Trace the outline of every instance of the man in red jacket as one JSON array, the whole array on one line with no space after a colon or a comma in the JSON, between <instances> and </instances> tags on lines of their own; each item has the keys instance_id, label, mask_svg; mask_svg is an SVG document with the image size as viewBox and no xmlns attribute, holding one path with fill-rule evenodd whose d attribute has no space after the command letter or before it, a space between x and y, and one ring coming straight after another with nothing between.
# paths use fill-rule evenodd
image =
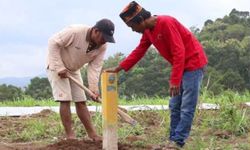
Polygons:
<instances>
[{"instance_id":1,"label":"man in red jacket","mask_svg":"<svg viewBox=\"0 0 250 150\"><path fill-rule=\"evenodd\" d=\"M134 31L142 34L142 36L139 44L126 59L121 62L116 68L106 70L109 72L115 72L117 73L122 70L128 71L142 58L152 43L163 57L172 65L172 69L169 83L171 100L169 105L171 113L170 132L170 142L180 147L184 146L185 140L189 135L197 102L199 90L202 80L204 71L203 71L208 62L206 55L201 45L191 32L186 28L177 20L170 16L160 15L151 16L151 13L143 8L133 0L120 14L120 16L125 23Z\"/></svg>"}]
</instances>

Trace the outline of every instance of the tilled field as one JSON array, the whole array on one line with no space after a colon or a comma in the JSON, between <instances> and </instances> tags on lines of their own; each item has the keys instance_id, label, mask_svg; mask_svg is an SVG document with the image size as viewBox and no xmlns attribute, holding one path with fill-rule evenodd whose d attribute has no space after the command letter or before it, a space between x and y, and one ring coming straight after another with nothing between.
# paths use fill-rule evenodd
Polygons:
<instances>
[{"instance_id":1,"label":"tilled field","mask_svg":"<svg viewBox=\"0 0 250 150\"><path fill-rule=\"evenodd\" d=\"M72 121L74 125L74 129L78 139L72 140L65 140L63 127L62 127L59 115L49 110L44 110L39 113L31 115L18 117L0 117L0 150L102 150L102 143L89 140L86 136L85 130L77 117L73 115ZM225 149L246 150L250 149L249 142L250 144L249 123L250 117L249 109L242 107L235 109L236 113L232 115L231 111L224 110L220 112L212 110L210 111L198 111L194 120L193 128L190 136L184 149L190 150L211 149ZM155 111L134 111L129 114L139 123L135 126L131 126L119 119L118 124L118 128L119 142L118 146L119 150L161 150L166 149L166 145L168 137L169 117L169 111ZM93 122L97 130L101 135L102 130L101 115L99 114L91 113ZM240 124L236 122L238 117Z\"/></svg>"}]
</instances>

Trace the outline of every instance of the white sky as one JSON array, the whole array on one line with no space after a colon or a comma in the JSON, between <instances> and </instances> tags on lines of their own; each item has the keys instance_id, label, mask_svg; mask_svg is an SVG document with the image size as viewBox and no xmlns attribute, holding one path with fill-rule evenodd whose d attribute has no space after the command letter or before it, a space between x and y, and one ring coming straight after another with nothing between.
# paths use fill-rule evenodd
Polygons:
<instances>
[{"instance_id":1,"label":"white sky","mask_svg":"<svg viewBox=\"0 0 250 150\"><path fill-rule=\"evenodd\" d=\"M127 54L136 47L141 35L133 32L122 21L119 17L120 11L131 1L125 0L73 0L69 1L57 0L0 0L0 77L15 77L34 76L45 73L45 63L47 51L47 39L54 33L60 30L64 27L71 24L81 24L94 25L95 22L103 18L110 18L115 24L115 34L116 44L109 44L108 50L106 54L106 58L115 53L120 52ZM230 11L234 8L241 11L250 11L250 0L138 0L137 2L153 14L160 15L170 15L176 18L187 27L195 26L201 28L206 20L209 19L215 20L217 18L221 18L230 13Z\"/></svg>"}]
</instances>

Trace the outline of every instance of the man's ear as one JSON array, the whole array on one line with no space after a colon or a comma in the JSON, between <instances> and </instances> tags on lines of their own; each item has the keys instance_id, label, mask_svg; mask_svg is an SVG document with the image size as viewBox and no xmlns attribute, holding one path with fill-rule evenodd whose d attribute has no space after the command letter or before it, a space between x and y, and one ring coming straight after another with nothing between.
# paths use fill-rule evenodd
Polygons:
<instances>
[{"instance_id":1,"label":"man's ear","mask_svg":"<svg viewBox=\"0 0 250 150\"><path fill-rule=\"evenodd\" d=\"M93 28L93 31L96 35L96 33L100 32L98 28Z\"/></svg>"}]
</instances>

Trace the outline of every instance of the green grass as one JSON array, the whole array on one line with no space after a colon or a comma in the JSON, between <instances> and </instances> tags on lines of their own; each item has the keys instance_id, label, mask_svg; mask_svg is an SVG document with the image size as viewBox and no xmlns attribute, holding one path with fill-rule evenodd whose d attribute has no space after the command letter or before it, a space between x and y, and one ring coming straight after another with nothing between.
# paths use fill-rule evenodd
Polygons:
<instances>
[{"instance_id":1,"label":"green grass","mask_svg":"<svg viewBox=\"0 0 250 150\"><path fill-rule=\"evenodd\" d=\"M59 103L54 101L53 99L43 100L36 100L32 98L26 97L28 98L22 99L24 100L20 100L8 101L8 100L0 102L0 107L11 107L9 106L16 107L20 106L24 107L41 106L59 106ZM119 99L118 103L120 104L118 105L168 105L168 100L169 98L164 99L162 98L154 97L156 98L138 98L129 100L123 99ZM88 101L88 105L98 105L100 104L90 101Z\"/></svg>"},{"instance_id":2,"label":"green grass","mask_svg":"<svg viewBox=\"0 0 250 150\"><path fill-rule=\"evenodd\" d=\"M222 102L226 103L229 97L233 98L233 100L235 103L250 102L250 92L248 91L246 91L242 93L235 92L228 90L229 91L224 91L224 92L218 95L214 95L210 93L205 90L202 90L201 94L199 99L200 99L201 102L206 103L211 103L218 104Z\"/></svg>"},{"instance_id":3,"label":"green grass","mask_svg":"<svg viewBox=\"0 0 250 150\"><path fill-rule=\"evenodd\" d=\"M48 141L58 136L62 136L64 131L63 127L62 127L60 118L58 114L54 113L51 114L43 117L21 118L16 119L16 121L12 121L13 125L9 126L10 129L6 135L5 135L7 139L11 139L12 142L21 142L40 141Z\"/></svg>"},{"instance_id":4,"label":"green grass","mask_svg":"<svg viewBox=\"0 0 250 150\"><path fill-rule=\"evenodd\" d=\"M187 150L216 149L223 149L228 150L239 149L246 150L250 149L250 108L241 107L241 102L250 102L250 92L245 92L241 94L230 91L225 91L224 93L215 96L204 91L203 90L199 100L203 103L213 103L221 105L219 110L197 110L195 116L190 137L188 139L185 148ZM165 144L169 134L169 111L155 111L139 111L127 112L139 123L135 126L131 126L119 120L118 128L119 142L131 144L141 147L148 145L160 145ZM0 132L1 136L0 140L15 142L28 142L41 141L49 143L55 142L55 137L63 138L64 130L62 126L59 114L53 113L45 117L12 118L15 121L7 127L9 128L3 132ZM0 106L25 106L29 107L34 106L58 106L58 103L53 100L35 100L31 98L27 98L24 100L8 101L0 102ZM167 105L169 98L158 98L160 97L150 98L145 97L143 98L135 98L131 100L122 99L118 100L120 105ZM82 124L76 114L73 114L74 129L78 138L86 137L86 132ZM100 113L96 113L92 118L92 121L98 133L102 134L102 117ZM129 141L128 139L132 136L138 137L140 139ZM88 105L97 105L97 104L89 101ZM3 122L10 120L11 118L6 118Z\"/></svg>"},{"instance_id":5,"label":"green grass","mask_svg":"<svg viewBox=\"0 0 250 150\"><path fill-rule=\"evenodd\" d=\"M190 137L188 139L184 150L218 149L228 150L239 149L246 150L250 149L249 141L250 143L250 110L246 108L233 107L223 108L219 110L213 110L209 111L203 110L197 110L194 120ZM131 126L119 120L118 125L119 142L131 144L138 147L143 147L147 145L161 145L165 144L169 134L169 111L134 111L128 113L139 123L135 126ZM55 138L63 139L64 132L59 114L55 113L51 113L49 114L40 116L28 117L12 118L12 124L8 126L9 130L2 134L2 131L0 131L1 136L0 140L5 141L7 140L13 142L28 142L41 141L46 144L55 142ZM72 118L74 126L73 127L76 134L79 139L87 136L84 128L78 117L74 113ZM97 113L92 116L92 121L98 133L102 134L102 118L100 113ZM137 137L137 140L129 140L130 137ZM1 122L8 122L6 120Z\"/></svg>"},{"instance_id":6,"label":"green grass","mask_svg":"<svg viewBox=\"0 0 250 150\"><path fill-rule=\"evenodd\" d=\"M169 97L165 98L156 97L152 98L147 98L147 97L145 98L136 98L128 100L127 100L123 98L119 99L119 105L168 105L168 100L170 99Z\"/></svg>"},{"instance_id":7,"label":"green grass","mask_svg":"<svg viewBox=\"0 0 250 150\"><path fill-rule=\"evenodd\" d=\"M22 100L21 98L21 100L7 101L8 100L0 102L0 106L3 107L8 107L6 106L11 107L9 106L15 107L20 106L25 107L40 106L58 106L58 103L51 99L45 100L36 100L32 98L28 97L26 97L26 98Z\"/></svg>"},{"instance_id":8,"label":"green grass","mask_svg":"<svg viewBox=\"0 0 250 150\"><path fill-rule=\"evenodd\" d=\"M232 99L234 104L238 103L237 104L245 102L250 102L250 92L247 91L243 93L234 92L230 91L226 91L222 93L219 95L215 95L211 94L205 90L202 90L199 100L202 103L209 103L220 104L227 103L228 98ZM118 102L120 106L121 105L168 105L170 97L162 98L157 96L152 98L148 97L135 97L131 99L120 98ZM52 99L42 100L36 100L32 98L28 97L25 97L25 99L21 100L8 101L8 100L0 102L0 107L9 106L22 106L26 107L39 106L58 106L59 104ZM100 105L91 101L90 101L89 100L88 105Z\"/></svg>"}]
</instances>

